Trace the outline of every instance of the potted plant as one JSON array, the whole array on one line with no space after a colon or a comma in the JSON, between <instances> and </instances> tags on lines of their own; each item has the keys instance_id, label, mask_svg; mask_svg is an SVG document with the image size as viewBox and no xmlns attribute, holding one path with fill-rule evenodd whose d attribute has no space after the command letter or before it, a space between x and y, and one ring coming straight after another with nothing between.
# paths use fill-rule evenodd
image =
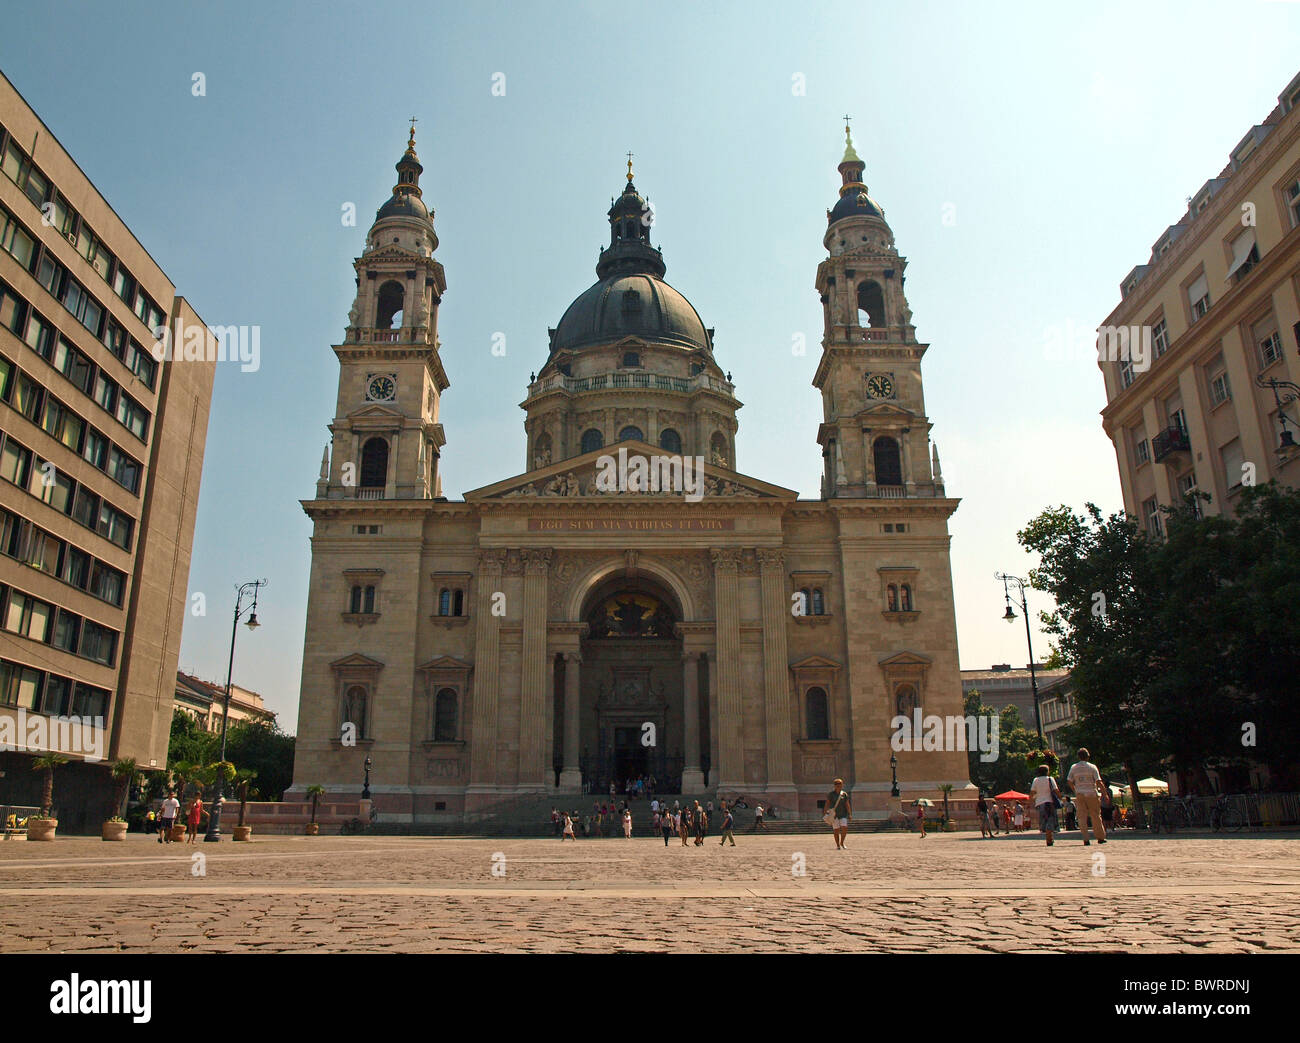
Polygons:
<instances>
[{"instance_id":1,"label":"potted plant","mask_svg":"<svg viewBox=\"0 0 1300 1043\"><path fill-rule=\"evenodd\" d=\"M43 789L40 815L29 817L27 824L29 841L54 841L58 822L53 813L52 794L54 769L60 765L67 763L68 758L52 751L34 759L32 769L43 773Z\"/></svg>"},{"instance_id":2,"label":"potted plant","mask_svg":"<svg viewBox=\"0 0 1300 1043\"><path fill-rule=\"evenodd\" d=\"M105 841L125 841L128 824L121 814L130 784L137 773L137 763L132 757L116 760L111 767L111 775L114 780L112 814L101 826L101 838Z\"/></svg>"},{"instance_id":3,"label":"potted plant","mask_svg":"<svg viewBox=\"0 0 1300 1043\"><path fill-rule=\"evenodd\" d=\"M252 826L245 823L246 808L249 786L256 777L257 772L247 769L240 769L237 773L235 778L236 790L240 801L238 822L233 831L234 841L247 841L251 838Z\"/></svg>"},{"instance_id":4,"label":"potted plant","mask_svg":"<svg viewBox=\"0 0 1300 1043\"><path fill-rule=\"evenodd\" d=\"M315 822L320 798L325 795L325 788L317 783L306 788L305 795L312 799L312 814L310 823L306 827L306 835L314 836L319 834L319 825Z\"/></svg>"},{"instance_id":5,"label":"potted plant","mask_svg":"<svg viewBox=\"0 0 1300 1043\"><path fill-rule=\"evenodd\" d=\"M953 788L953 784L949 783L945 783L938 786L943 793L944 810L942 826L942 830L946 832L955 831L956 825L951 819L949 809L949 796Z\"/></svg>"},{"instance_id":6,"label":"potted plant","mask_svg":"<svg viewBox=\"0 0 1300 1043\"><path fill-rule=\"evenodd\" d=\"M219 761L208 765L200 770L200 781L208 798L206 814L210 818L216 807L217 798L216 794L219 789L222 794L220 799L223 805L225 801L224 793L226 789L237 774L235 766L231 761Z\"/></svg>"}]
</instances>

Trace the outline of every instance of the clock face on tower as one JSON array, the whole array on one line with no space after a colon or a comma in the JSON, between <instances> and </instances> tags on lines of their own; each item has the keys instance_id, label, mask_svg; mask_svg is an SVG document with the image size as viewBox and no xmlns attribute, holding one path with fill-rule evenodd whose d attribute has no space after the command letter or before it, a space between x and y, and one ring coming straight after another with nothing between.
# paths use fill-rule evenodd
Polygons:
<instances>
[{"instance_id":1,"label":"clock face on tower","mask_svg":"<svg viewBox=\"0 0 1300 1043\"><path fill-rule=\"evenodd\" d=\"M396 374L372 374L367 377L366 391L367 399L373 401L391 401L395 398L396 388Z\"/></svg>"},{"instance_id":2,"label":"clock face on tower","mask_svg":"<svg viewBox=\"0 0 1300 1043\"><path fill-rule=\"evenodd\" d=\"M867 378L867 392L869 397L877 399L890 398L894 397L895 391L895 386L890 376L885 374L873 374Z\"/></svg>"}]
</instances>

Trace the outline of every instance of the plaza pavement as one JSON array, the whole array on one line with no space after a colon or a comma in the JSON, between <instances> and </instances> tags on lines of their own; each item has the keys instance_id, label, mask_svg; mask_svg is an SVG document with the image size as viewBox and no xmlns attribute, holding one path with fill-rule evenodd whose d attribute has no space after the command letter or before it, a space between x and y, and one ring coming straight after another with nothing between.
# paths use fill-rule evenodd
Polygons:
<instances>
[{"instance_id":1,"label":"plaza pavement","mask_svg":"<svg viewBox=\"0 0 1300 1043\"><path fill-rule=\"evenodd\" d=\"M132 834L124 844L63 836L51 844L0 840L0 953L306 951L492 952L1053 951L1239 952L1300 951L1300 835L1163 836L1123 833L1104 846L1084 847L1073 833L1048 850L1037 833L984 839L975 834L850 834L848 850L837 852L830 836L740 835L733 850L711 836L703 849L650 838L592 840L362 837L264 837L254 842L160 846L153 837Z\"/></svg>"}]
</instances>

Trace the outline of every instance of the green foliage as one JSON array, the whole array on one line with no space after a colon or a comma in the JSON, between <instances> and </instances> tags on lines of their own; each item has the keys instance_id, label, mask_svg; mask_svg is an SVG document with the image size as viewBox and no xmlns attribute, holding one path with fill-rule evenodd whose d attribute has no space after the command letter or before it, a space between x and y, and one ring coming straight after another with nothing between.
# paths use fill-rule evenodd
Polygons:
<instances>
[{"instance_id":1,"label":"green foliage","mask_svg":"<svg viewBox=\"0 0 1300 1043\"><path fill-rule=\"evenodd\" d=\"M1056 771L1056 759L1050 750L1044 751L1036 731L1024 728L1018 708L1010 703L999 712L983 704L978 690L973 690L966 695L964 711L969 716L993 716L999 719L999 757L994 761L986 763L980 760L980 753L976 750L968 750L968 764L971 781L984 793L988 795L1013 789L1023 792L1036 772L1037 765L1046 762Z\"/></svg>"},{"instance_id":2,"label":"green foliage","mask_svg":"<svg viewBox=\"0 0 1300 1043\"><path fill-rule=\"evenodd\" d=\"M43 784L41 808L41 817L46 818L51 817L53 808L53 774L55 768L68 762L68 758L57 753L50 752L34 758L31 765L32 769L43 773Z\"/></svg>"},{"instance_id":3,"label":"green foliage","mask_svg":"<svg viewBox=\"0 0 1300 1043\"><path fill-rule=\"evenodd\" d=\"M1063 506L1042 512L1018 534L1021 543L1042 558L1030 579L1057 602L1055 612L1042 614L1043 627L1056 641L1055 660L1069 669L1081 721L1065 733L1067 743L1089 746L1097 763L1123 764L1130 780L1159 771L1165 762L1196 778L1208 767L1224 767L1255 756L1282 778L1293 768L1291 753L1300 739L1300 703L1293 697L1300 670L1300 492L1270 485L1243 488L1236 503L1237 517L1197 517L1196 499L1177 509L1165 509L1166 539L1150 538L1136 522L1120 513L1105 519L1092 503L1082 516ZM1243 746L1243 724L1254 723L1257 747Z\"/></svg>"},{"instance_id":4,"label":"green foliage","mask_svg":"<svg viewBox=\"0 0 1300 1043\"><path fill-rule=\"evenodd\" d=\"M295 737L285 734L275 723L256 721L240 721L230 725L227 736L227 758L238 768L252 771L256 777L256 784L250 790L259 800L277 801L282 799L283 793L292 783L295 745Z\"/></svg>"},{"instance_id":5,"label":"green foliage","mask_svg":"<svg viewBox=\"0 0 1300 1043\"><path fill-rule=\"evenodd\" d=\"M219 755L219 736L205 730L196 719L177 708L173 712L168 751L168 768L172 768L176 762L186 762L190 764L204 764L213 761Z\"/></svg>"},{"instance_id":6,"label":"green foliage","mask_svg":"<svg viewBox=\"0 0 1300 1043\"><path fill-rule=\"evenodd\" d=\"M110 809L110 820L119 820L131 784L139 772L136 760L132 758L123 758L114 762L111 766L110 773L113 780L113 803Z\"/></svg>"},{"instance_id":7,"label":"green foliage","mask_svg":"<svg viewBox=\"0 0 1300 1043\"><path fill-rule=\"evenodd\" d=\"M311 822L314 824L316 820L317 811L320 798L325 795L326 791L322 785L314 784L307 787L304 794L312 800L312 811Z\"/></svg>"}]
</instances>

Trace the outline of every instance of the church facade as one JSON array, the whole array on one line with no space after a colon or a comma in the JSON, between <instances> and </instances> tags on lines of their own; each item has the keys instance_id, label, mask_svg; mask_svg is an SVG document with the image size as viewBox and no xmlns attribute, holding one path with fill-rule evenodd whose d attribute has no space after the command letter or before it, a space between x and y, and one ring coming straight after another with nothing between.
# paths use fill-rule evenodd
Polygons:
<instances>
[{"instance_id":1,"label":"church facade","mask_svg":"<svg viewBox=\"0 0 1300 1043\"><path fill-rule=\"evenodd\" d=\"M939 785L969 786L965 753L891 748L891 717L963 713L946 521L958 504L945 493L922 394L922 355L903 288L905 265L846 131L840 198L829 214L816 281L825 319L821 356L812 381L823 397L824 421L814 435L824 462L821 495L813 500L744 472L738 462L736 389L713 354L713 336L687 299L664 280L666 267L631 172L607 214L611 233L591 286L574 300L550 334L549 355L526 389L524 470L456 499L444 497L438 468L445 438L438 407L449 385L436 326L445 280L412 133L391 198L379 209L356 267L358 289L342 344L337 407L314 499L302 502L314 528L293 794L320 783L334 799L356 799L368 757L374 807L387 822L450 823L537 795L622 792L627 778L654 776L658 793L751 797L812 815L837 776L852 790L858 817L893 809L891 753L904 799L940 796Z\"/></svg>"}]
</instances>

